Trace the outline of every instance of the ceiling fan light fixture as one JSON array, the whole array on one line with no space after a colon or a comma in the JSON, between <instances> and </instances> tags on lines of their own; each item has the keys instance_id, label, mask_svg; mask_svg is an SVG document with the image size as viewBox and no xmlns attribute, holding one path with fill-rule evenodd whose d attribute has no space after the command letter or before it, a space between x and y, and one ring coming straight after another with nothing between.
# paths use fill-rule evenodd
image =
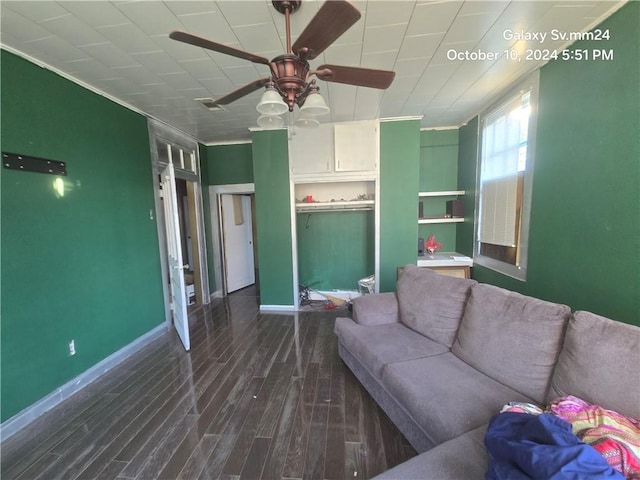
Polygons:
<instances>
[{"instance_id":1,"label":"ceiling fan light fixture","mask_svg":"<svg viewBox=\"0 0 640 480\"><path fill-rule=\"evenodd\" d=\"M262 115L257 119L257 123L261 128L270 129L275 129L282 128L285 123L283 118L279 116L275 115Z\"/></svg>"},{"instance_id":2,"label":"ceiling fan light fixture","mask_svg":"<svg viewBox=\"0 0 640 480\"><path fill-rule=\"evenodd\" d=\"M315 84L315 80L314 82L310 87L310 91L308 95L305 100L304 104L300 107L300 111L308 115L315 116L325 115L329 113L330 110L324 99L319 92L319 88Z\"/></svg>"},{"instance_id":3,"label":"ceiling fan light fixture","mask_svg":"<svg viewBox=\"0 0 640 480\"><path fill-rule=\"evenodd\" d=\"M289 110L288 106L283 100L280 94L276 89L273 83L267 84L265 92L264 92L260 101L256 107L257 111L263 115L272 116L280 115Z\"/></svg>"},{"instance_id":4,"label":"ceiling fan light fixture","mask_svg":"<svg viewBox=\"0 0 640 480\"><path fill-rule=\"evenodd\" d=\"M382 89L388 88L396 75L391 71L335 65L320 65L317 69L311 70L309 62L321 54L361 18L361 12L348 0L326 0L318 10L292 44L291 37L290 15L299 9L302 0L272 0L273 7L285 17L286 43L286 52L270 60L265 57L179 30L172 31L169 36L173 40L269 67L270 75L253 81L215 100L210 99L208 108L214 108L231 103L262 88L267 87L255 109L261 114L258 123L263 128L279 128L285 121L280 118L269 119L265 117L277 117L287 112L293 113L296 104L301 111L295 125L305 128L317 127L319 123L315 117L328 114L330 110L325 100L320 94L315 79L309 80L312 75L323 81Z\"/></svg>"},{"instance_id":5,"label":"ceiling fan light fixture","mask_svg":"<svg viewBox=\"0 0 640 480\"><path fill-rule=\"evenodd\" d=\"M315 117L307 112L304 112L301 110L297 118L294 122L294 126L298 128L308 129L315 128L319 127L320 123Z\"/></svg>"}]
</instances>

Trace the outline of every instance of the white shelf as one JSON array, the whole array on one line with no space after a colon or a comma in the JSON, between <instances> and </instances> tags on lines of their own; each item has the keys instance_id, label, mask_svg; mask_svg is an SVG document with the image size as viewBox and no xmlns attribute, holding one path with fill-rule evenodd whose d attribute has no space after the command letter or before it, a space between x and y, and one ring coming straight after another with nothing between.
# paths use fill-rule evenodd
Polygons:
<instances>
[{"instance_id":1,"label":"white shelf","mask_svg":"<svg viewBox=\"0 0 640 480\"><path fill-rule=\"evenodd\" d=\"M449 223L460 223L464 222L464 218L462 217L444 218L446 217L439 217L435 218L419 218L418 221L419 224L428 224Z\"/></svg>"},{"instance_id":2,"label":"white shelf","mask_svg":"<svg viewBox=\"0 0 640 480\"><path fill-rule=\"evenodd\" d=\"M455 252L444 252L442 253L426 254L423 256L419 256L417 262L417 266L432 267L442 267L473 266L473 259Z\"/></svg>"},{"instance_id":3,"label":"white shelf","mask_svg":"<svg viewBox=\"0 0 640 480\"><path fill-rule=\"evenodd\" d=\"M423 192L419 192L419 197L434 197L449 196L453 196L464 195L466 191L462 190L455 190L453 191L435 191Z\"/></svg>"},{"instance_id":4,"label":"white shelf","mask_svg":"<svg viewBox=\"0 0 640 480\"><path fill-rule=\"evenodd\" d=\"M352 201L319 202L306 203L308 202L297 202L295 205L297 212L309 211L327 211L340 210L357 209L362 210L369 209L373 209L375 204L375 200L356 200Z\"/></svg>"}]
</instances>

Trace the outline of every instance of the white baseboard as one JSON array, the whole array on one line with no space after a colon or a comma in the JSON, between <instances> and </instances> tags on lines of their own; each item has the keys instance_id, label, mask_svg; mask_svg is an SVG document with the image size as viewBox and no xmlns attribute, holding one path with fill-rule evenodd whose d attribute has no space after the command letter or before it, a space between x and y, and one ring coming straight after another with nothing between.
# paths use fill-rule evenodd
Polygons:
<instances>
[{"instance_id":1,"label":"white baseboard","mask_svg":"<svg viewBox=\"0 0 640 480\"><path fill-rule=\"evenodd\" d=\"M4 422L0 426L0 436L3 441L13 435L46 412L82 389L159 337L167 331L167 324L163 323L140 337L87 370L49 394Z\"/></svg>"},{"instance_id":2,"label":"white baseboard","mask_svg":"<svg viewBox=\"0 0 640 480\"><path fill-rule=\"evenodd\" d=\"M324 295L329 295L347 301L358 297L362 295L360 292L356 291L334 290L336 291L320 291L310 290L309 296L310 300L328 300Z\"/></svg>"},{"instance_id":3,"label":"white baseboard","mask_svg":"<svg viewBox=\"0 0 640 480\"><path fill-rule=\"evenodd\" d=\"M223 297L222 290L217 290L210 294L210 298L211 300L221 298Z\"/></svg>"},{"instance_id":4,"label":"white baseboard","mask_svg":"<svg viewBox=\"0 0 640 480\"><path fill-rule=\"evenodd\" d=\"M260 305L260 311L263 312L295 312L295 306L291 305Z\"/></svg>"}]
</instances>

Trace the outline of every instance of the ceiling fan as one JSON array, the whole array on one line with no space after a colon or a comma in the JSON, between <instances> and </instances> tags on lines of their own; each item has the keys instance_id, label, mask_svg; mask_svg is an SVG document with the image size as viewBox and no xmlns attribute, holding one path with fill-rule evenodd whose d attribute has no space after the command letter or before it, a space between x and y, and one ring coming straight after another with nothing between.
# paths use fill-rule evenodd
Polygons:
<instances>
[{"instance_id":1,"label":"ceiling fan","mask_svg":"<svg viewBox=\"0 0 640 480\"><path fill-rule=\"evenodd\" d=\"M319 91L315 79L309 79L313 75L325 81L382 89L388 88L396 75L393 71L323 64L311 71L308 61L314 59L358 21L361 15L358 9L347 0L327 0L291 46L290 15L299 9L302 0L272 0L273 7L285 16L287 52L270 60L264 57L209 40L183 31L172 31L169 36L178 41L268 66L271 72L270 76L256 80L215 100L214 105L226 105L263 87L277 90L289 111L293 111L295 105L302 106L309 95Z\"/></svg>"}]
</instances>

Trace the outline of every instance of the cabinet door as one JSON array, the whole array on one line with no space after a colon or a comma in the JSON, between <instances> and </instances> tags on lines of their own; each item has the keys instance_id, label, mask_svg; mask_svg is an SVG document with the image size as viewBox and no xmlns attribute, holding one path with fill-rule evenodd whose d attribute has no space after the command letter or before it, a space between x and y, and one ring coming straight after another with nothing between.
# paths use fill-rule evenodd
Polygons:
<instances>
[{"instance_id":1,"label":"cabinet door","mask_svg":"<svg viewBox=\"0 0 640 480\"><path fill-rule=\"evenodd\" d=\"M302 174L325 173L331 172L333 160L333 130L332 125L322 124L318 128L312 129L296 129L295 133L289 143L289 149L290 163L293 174Z\"/></svg>"},{"instance_id":2,"label":"cabinet door","mask_svg":"<svg viewBox=\"0 0 640 480\"><path fill-rule=\"evenodd\" d=\"M374 121L367 122L335 124L335 171L372 171L376 169L378 157L378 145L379 141L378 130L378 124Z\"/></svg>"}]
</instances>

